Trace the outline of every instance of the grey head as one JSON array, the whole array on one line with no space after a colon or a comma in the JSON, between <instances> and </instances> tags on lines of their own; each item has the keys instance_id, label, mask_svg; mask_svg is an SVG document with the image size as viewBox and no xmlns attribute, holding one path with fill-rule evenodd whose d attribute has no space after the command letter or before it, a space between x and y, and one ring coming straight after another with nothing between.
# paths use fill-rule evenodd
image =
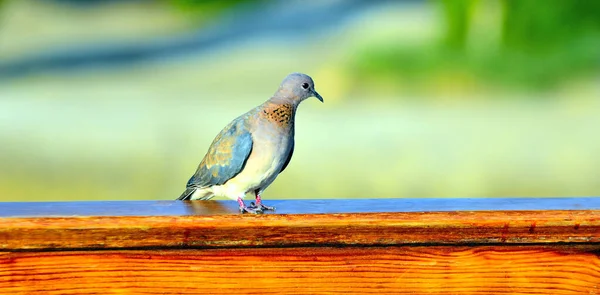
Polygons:
<instances>
[{"instance_id":1,"label":"grey head","mask_svg":"<svg viewBox=\"0 0 600 295\"><path fill-rule=\"evenodd\" d=\"M273 98L283 99L290 100L294 103L297 104L306 99L310 97L315 97L323 103L323 98L316 92L315 88L314 83L311 77L305 74L299 73L292 73L287 76L282 82L279 88L275 94Z\"/></svg>"}]
</instances>

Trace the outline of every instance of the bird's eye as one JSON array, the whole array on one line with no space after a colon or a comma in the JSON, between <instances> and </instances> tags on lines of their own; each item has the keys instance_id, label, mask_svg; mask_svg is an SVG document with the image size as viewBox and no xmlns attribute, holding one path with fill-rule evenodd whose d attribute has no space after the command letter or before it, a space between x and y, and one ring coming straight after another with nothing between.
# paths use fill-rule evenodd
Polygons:
<instances>
[{"instance_id":1,"label":"bird's eye","mask_svg":"<svg viewBox=\"0 0 600 295\"><path fill-rule=\"evenodd\" d=\"M304 83L300 86L304 89L308 89L309 88L309 84L308 83Z\"/></svg>"}]
</instances>

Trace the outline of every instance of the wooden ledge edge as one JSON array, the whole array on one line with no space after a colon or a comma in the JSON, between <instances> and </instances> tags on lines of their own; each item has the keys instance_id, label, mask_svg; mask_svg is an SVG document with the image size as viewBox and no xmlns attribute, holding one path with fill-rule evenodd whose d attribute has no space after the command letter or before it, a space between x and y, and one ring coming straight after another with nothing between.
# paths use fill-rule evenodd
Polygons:
<instances>
[{"instance_id":1,"label":"wooden ledge edge","mask_svg":"<svg viewBox=\"0 0 600 295\"><path fill-rule=\"evenodd\" d=\"M328 214L296 214L185 216L113 216L0 218L0 250L57 249L105 249L161 247L280 247L302 245L364 245L419 245L511 244L600 243L600 210L551 210L547 211L494 211L362 213Z\"/></svg>"}]
</instances>

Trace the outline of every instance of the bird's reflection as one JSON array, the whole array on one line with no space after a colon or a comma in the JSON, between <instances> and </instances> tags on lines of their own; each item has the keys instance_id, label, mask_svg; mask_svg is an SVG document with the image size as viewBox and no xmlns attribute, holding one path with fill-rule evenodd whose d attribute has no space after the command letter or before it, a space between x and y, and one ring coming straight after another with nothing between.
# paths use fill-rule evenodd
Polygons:
<instances>
[{"instance_id":1,"label":"bird's reflection","mask_svg":"<svg viewBox=\"0 0 600 295\"><path fill-rule=\"evenodd\" d=\"M192 201L183 201L186 211L190 215L213 215L230 214L234 214L239 213L239 209L237 207L235 202L231 202L210 200L194 200ZM226 205L227 203L231 203L231 206Z\"/></svg>"}]
</instances>

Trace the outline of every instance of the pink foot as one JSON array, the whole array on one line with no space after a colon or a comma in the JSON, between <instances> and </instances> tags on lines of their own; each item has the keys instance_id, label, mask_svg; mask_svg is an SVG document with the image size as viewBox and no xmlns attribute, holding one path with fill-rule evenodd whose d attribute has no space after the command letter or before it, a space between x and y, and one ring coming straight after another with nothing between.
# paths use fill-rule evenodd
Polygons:
<instances>
[{"instance_id":1,"label":"pink foot","mask_svg":"<svg viewBox=\"0 0 600 295\"><path fill-rule=\"evenodd\" d=\"M256 201L256 205L255 203L251 203L250 207L253 208L260 209L261 211L266 210L275 211L275 207L271 206L267 206L262 203L262 201L261 196L257 193L255 193Z\"/></svg>"},{"instance_id":2,"label":"pink foot","mask_svg":"<svg viewBox=\"0 0 600 295\"><path fill-rule=\"evenodd\" d=\"M261 208L252 206L248 207L245 205L243 199L240 197L238 197L237 201L239 205L239 209L240 213L248 213L259 214L263 212Z\"/></svg>"}]
</instances>

